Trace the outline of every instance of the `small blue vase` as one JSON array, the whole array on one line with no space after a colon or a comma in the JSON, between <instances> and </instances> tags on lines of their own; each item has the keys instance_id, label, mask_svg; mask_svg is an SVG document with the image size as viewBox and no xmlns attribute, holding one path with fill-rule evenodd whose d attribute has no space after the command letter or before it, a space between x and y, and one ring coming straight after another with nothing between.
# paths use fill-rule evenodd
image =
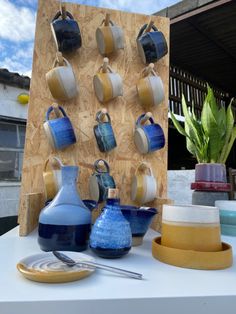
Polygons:
<instances>
[{"instance_id":1,"label":"small blue vase","mask_svg":"<svg viewBox=\"0 0 236 314\"><path fill-rule=\"evenodd\" d=\"M108 197L106 205L103 210L102 214L98 218L95 223L92 229L90 237L90 247L94 253L103 258L109 258L109 259L122 257L124 255L128 253L131 248L132 241L132 237L130 225L128 221L124 217L121 211L120 206L120 201L117 196L117 189L108 189Z\"/></svg>"},{"instance_id":2,"label":"small blue vase","mask_svg":"<svg viewBox=\"0 0 236 314\"><path fill-rule=\"evenodd\" d=\"M38 240L40 248L44 251L82 251L87 249L90 230L91 228L91 213L90 211L81 200L77 191L76 179L78 174L78 166L61 166L62 182L62 186L61 188L55 197L41 212L39 217Z\"/></svg>"}]
</instances>

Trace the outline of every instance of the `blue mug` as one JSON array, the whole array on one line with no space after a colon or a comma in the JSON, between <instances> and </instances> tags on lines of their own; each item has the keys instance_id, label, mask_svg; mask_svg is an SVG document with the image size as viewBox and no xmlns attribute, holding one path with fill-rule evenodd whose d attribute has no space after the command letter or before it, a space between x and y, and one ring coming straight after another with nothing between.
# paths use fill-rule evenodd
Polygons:
<instances>
[{"instance_id":1,"label":"blue mug","mask_svg":"<svg viewBox=\"0 0 236 314\"><path fill-rule=\"evenodd\" d=\"M152 117L151 113L146 113L141 115L136 122L136 125L134 135L134 141L136 146L140 153L144 154L158 150L164 147L165 145L165 138L163 130L159 124L155 123ZM147 120L151 124L145 124Z\"/></svg>"},{"instance_id":2,"label":"blue mug","mask_svg":"<svg viewBox=\"0 0 236 314\"><path fill-rule=\"evenodd\" d=\"M90 195L91 199L96 201L99 203L104 202L107 198L108 189L111 188L116 188L116 186L115 182L113 178L110 174L110 169L108 164L105 160L101 159L99 159L94 163L94 167L95 171L94 172L91 176L89 180L89 187Z\"/></svg>"},{"instance_id":3,"label":"blue mug","mask_svg":"<svg viewBox=\"0 0 236 314\"><path fill-rule=\"evenodd\" d=\"M111 123L110 115L106 112L100 111L96 113L96 120L98 123L98 125L94 126L94 133L97 143L98 147L101 152L107 152L115 148L117 145L113 130ZM102 120L105 115L108 121L104 122Z\"/></svg>"},{"instance_id":4,"label":"blue mug","mask_svg":"<svg viewBox=\"0 0 236 314\"><path fill-rule=\"evenodd\" d=\"M56 107L50 106L46 114L46 120L44 123L44 129L48 139L53 149L57 149L58 150L63 149L70 145L74 144L76 141L75 133L74 132L73 127L70 120L67 116L64 110L61 106ZM56 119L51 119L50 121L50 115L52 111L54 111L56 115ZM62 113L63 117L62 118L60 113Z\"/></svg>"},{"instance_id":5,"label":"blue mug","mask_svg":"<svg viewBox=\"0 0 236 314\"><path fill-rule=\"evenodd\" d=\"M57 12L51 23L51 28L56 45L58 50L63 53L73 52L74 51L81 47L82 43L81 34L80 29L77 22L75 21L73 17L68 11L62 11L64 10Z\"/></svg>"},{"instance_id":6,"label":"blue mug","mask_svg":"<svg viewBox=\"0 0 236 314\"><path fill-rule=\"evenodd\" d=\"M152 32L146 30L148 26L148 30L150 28L149 27L146 23L142 28L141 28L137 37L137 45L140 57L141 57L143 63L146 64L153 63L157 61L167 54L168 52L168 48L166 40L162 32L157 29L154 25L149 26L154 31ZM144 34L145 29L146 31Z\"/></svg>"}]
</instances>

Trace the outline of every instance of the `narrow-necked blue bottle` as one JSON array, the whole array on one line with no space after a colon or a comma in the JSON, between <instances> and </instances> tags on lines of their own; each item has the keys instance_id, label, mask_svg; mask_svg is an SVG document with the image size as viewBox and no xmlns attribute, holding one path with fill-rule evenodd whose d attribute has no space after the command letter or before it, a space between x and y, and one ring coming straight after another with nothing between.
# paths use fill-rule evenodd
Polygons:
<instances>
[{"instance_id":1,"label":"narrow-necked blue bottle","mask_svg":"<svg viewBox=\"0 0 236 314\"><path fill-rule=\"evenodd\" d=\"M118 196L119 192L118 189L108 189L108 196L106 205L103 210L103 212L100 216L96 221L92 229L90 237L90 247L94 253L101 257L106 258L117 258L122 256L128 253L131 248L132 236L129 222L125 219L121 211L120 206L120 201Z\"/></svg>"},{"instance_id":2,"label":"narrow-necked blue bottle","mask_svg":"<svg viewBox=\"0 0 236 314\"><path fill-rule=\"evenodd\" d=\"M56 250L61 251L82 251L87 248L91 224L91 213L81 200L77 190L76 180L78 173L78 166L61 166L62 180L62 186L58 193L50 204L41 211L39 218L38 241L40 248L45 251L52 251Z\"/></svg>"}]
</instances>

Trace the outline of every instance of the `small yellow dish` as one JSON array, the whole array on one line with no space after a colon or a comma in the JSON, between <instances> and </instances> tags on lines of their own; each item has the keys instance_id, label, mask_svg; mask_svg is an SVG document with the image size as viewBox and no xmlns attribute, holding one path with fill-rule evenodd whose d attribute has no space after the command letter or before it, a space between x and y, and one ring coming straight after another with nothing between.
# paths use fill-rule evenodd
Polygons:
<instances>
[{"instance_id":1,"label":"small yellow dish","mask_svg":"<svg viewBox=\"0 0 236 314\"><path fill-rule=\"evenodd\" d=\"M66 265L60 261L50 252L41 253L29 256L23 259L17 264L17 268L22 275L26 278L30 280L38 282L51 283L61 283L74 281L79 280L88 276L92 274L96 269L87 269L76 266L70 267ZM94 258L84 254L75 252L63 252L71 258L75 260L88 261L94 261Z\"/></svg>"},{"instance_id":2,"label":"small yellow dish","mask_svg":"<svg viewBox=\"0 0 236 314\"><path fill-rule=\"evenodd\" d=\"M152 256L162 262L172 265L180 267L196 269L209 270L224 269L232 266L233 260L232 253L232 249L230 245L222 242L222 250L215 252L205 252L190 250L185 250L167 247L161 244L161 237L158 237L152 240Z\"/></svg>"}]
</instances>

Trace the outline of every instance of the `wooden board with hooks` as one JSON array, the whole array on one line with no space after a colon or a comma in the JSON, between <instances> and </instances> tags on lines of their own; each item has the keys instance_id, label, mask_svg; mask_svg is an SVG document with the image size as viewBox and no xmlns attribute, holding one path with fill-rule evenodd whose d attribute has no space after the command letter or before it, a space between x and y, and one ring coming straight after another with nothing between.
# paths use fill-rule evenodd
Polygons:
<instances>
[{"instance_id":1,"label":"wooden board with hooks","mask_svg":"<svg viewBox=\"0 0 236 314\"><path fill-rule=\"evenodd\" d=\"M155 64L155 69L159 74L164 84L165 100L159 105L154 108L144 109L138 101L136 85L145 66L141 62L136 45L136 37L141 27L150 21L150 16L81 5L66 2L66 10L70 12L79 24L82 36L82 47L72 55L63 55L71 64L79 86L79 92L78 97L68 102L58 103L64 108L72 123L77 137L77 143L61 151L53 151L48 142L43 127L47 108L55 102L52 97L46 83L45 75L51 68L56 55L56 47L50 27L50 23L61 6L57 0L48 0L46 5L44 0L39 0L36 28L29 108L23 166L21 192L19 213L20 235L26 235L37 226L38 215L31 215L32 219L28 219L31 207L25 205L25 195L33 193L44 193L43 178L42 174L45 161L51 156L58 156L64 163L78 165L80 166L80 176L78 182L79 192L83 200L89 198L88 180L92 172L94 160L102 158L108 161L113 176L119 189L122 204L133 204L130 199L131 179L139 163L145 161L150 164L158 182L158 198L165 199L167 194L167 151L168 117L169 61L169 53ZM118 51L115 55L109 56L109 64L113 70L119 73L123 80L124 95L117 98L105 104L100 104L95 95L93 87L93 77L103 62L104 56L100 55L97 48L95 34L97 28L105 18L108 13L112 21L123 29L125 37L125 48ZM167 143L164 148L156 152L146 155L141 155L136 148L133 139L134 128L137 118L146 111L151 111L155 121L159 123L163 129ZM117 143L117 147L109 153L101 153L97 146L92 127L96 124L95 117L97 112L103 108L107 109L110 116ZM169 46L169 19L152 15L155 26L162 31ZM157 206L159 202L155 201L149 205Z\"/></svg>"}]
</instances>

